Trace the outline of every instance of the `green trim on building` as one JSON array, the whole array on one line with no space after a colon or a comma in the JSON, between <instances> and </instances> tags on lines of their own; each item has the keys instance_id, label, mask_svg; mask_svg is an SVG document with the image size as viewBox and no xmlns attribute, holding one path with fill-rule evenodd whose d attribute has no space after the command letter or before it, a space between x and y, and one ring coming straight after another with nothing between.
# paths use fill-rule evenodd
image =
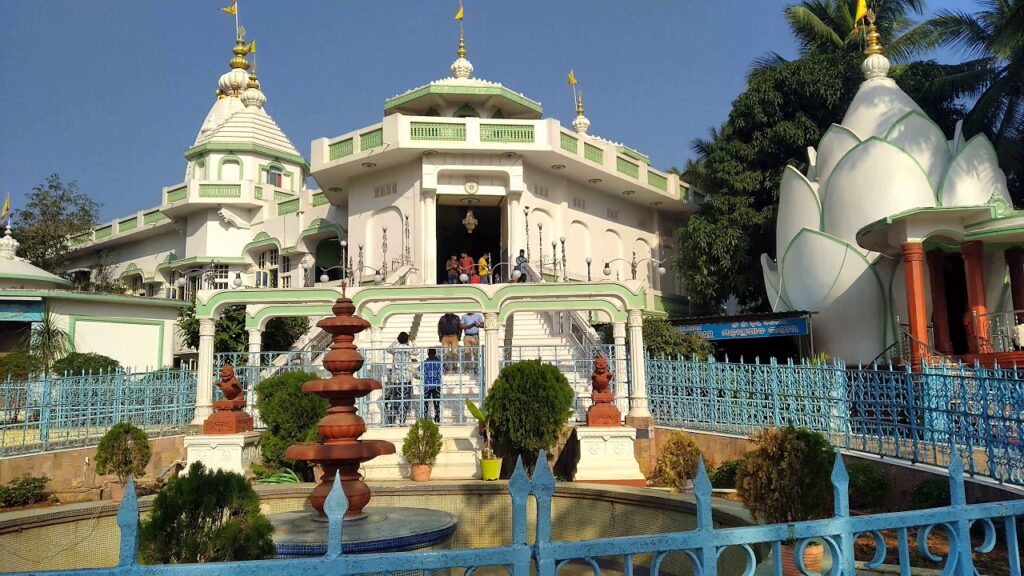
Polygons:
<instances>
[{"instance_id":1,"label":"green trim on building","mask_svg":"<svg viewBox=\"0 0 1024 576\"><path fill-rule=\"evenodd\" d=\"M283 202L281 202L277 205L277 215L280 216L297 212L300 207L300 198L295 198L291 200Z\"/></svg>"},{"instance_id":2,"label":"green trim on building","mask_svg":"<svg viewBox=\"0 0 1024 576\"><path fill-rule=\"evenodd\" d=\"M252 315L247 314L245 318L245 326L246 330L257 329L264 329L261 325L264 321L277 317L304 316L333 316L332 309L333 304L329 303L324 303L320 304L308 304L304 305L286 304L280 304L272 305L261 308Z\"/></svg>"},{"instance_id":3,"label":"green trim on building","mask_svg":"<svg viewBox=\"0 0 1024 576\"><path fill-rule=\"evenodd\" d=\"M329 201L324 193L320 192L321 193L314 193L311 198L313 207L317 207L329 204Z\"/></svg>"},{"instance_id":4,"label":"green trim on building","mask_svg":"<svg viewBox=\"0 0 1024 576\"><path fill-rule=\"evenodd\" d=\"M138 228L138 220L137 215L129 218L119 221L117 225L118 233L126 232Z\"/></svg>"},{"instance_id":5,"label":"green trim on building","mask_svg":"<svg viewBox=\"0 0 1024 576\"><path fill-rule=\"evenodd\" d=\"M373 130L360 134L360 151L364 151L384 145L383 144L383 131L381 127Z\"/></svg>"},{"instance_id":6,"label":"green trim on building","mask_svg":"<svg viewBox=\"0 0 1024 576\"><path fill-rule=\"evenodd\" d=\"M538 114L542 114L543 110L540 104L512 91L500 86L473 87L438 85L427 85L403 95L386 100L384 108L385 111L431 94L446 95L486 95L503 97L534 111Z\"/></svg>"},{"instance_id":7,"label":"green trim on building","mask_svg":"<svg viewBox=\"0 0 1024 576\"><path fill-rule=\"evenodd\" d=\"M288 189L293 192L297 190L295 180L294 172L286 169L283 165L276 161L272 161L266 164L260 164L258 167L258 173L257 175L259 184L269 184L267 176L271 168L277 168L281 173L283 177L287 177L289 184Z\"/></svg>"},{"instance_id":8,"label":"green trim on building","mask_svg":"<svg viewBox=\"0 0 1024 576\"><path fill-rule=\"evenodd\" d=\"M480 124L480 141L487 143L533 143L535 139L534 129L534 125L502 124Z\"/></svg>"},{"instance_id":9,"label":"green trim on building","mask_svg":"<svg viewBox=\"0 0 1024 576\"><path fill-rule=\"evenodd\" d=\"M75 335L78 322L89 323L101 323L158 326L158 332L157 366L152 368L159 369L163 368L165 326L165 321L159 320L145 320L107 317L76 315L69 315L69 327L68 331L70 348L69 353L75 350Z\"/></svg>"},{"instance_id":10,"label":"green trim on building","mask_svg":"<svg viewBox=\"0 0 1024 576\"><path fill-rule=\"evenodd\" d=\"M243 259L253 250L259 248L273 247L277 248L280 253L282 250L282 243L276 238L265 232L260 232L255 238L244 246L241 254L242 254Z\"/></svg>"},{"instance_id":11,"label":"green trim on building","mask_svg":"<svg viewBox=\"0 0 1024 576\"><path fill-rule=\"evenodd\" d=\"M296 197L292 194L278 190L274 190L274 194L273 197L274 201L290 200Z\"/></svg>"},{"instance_id":12,"label":"green trim on building","mask_svg":"<svg viewBox=\"0 0 1024 576\"><path fill-rule=\"evenodd\" d=\"M185 200L187 197L187 186L182 186L168 191L165 194L165 204L171 204Z\"/></svg>"},{"instance_id":13,"label":"green trim on building","mask_svg":"<svg viewBox=\"0 0 1024 576\"><path fill-rule=\"evenodd\" d=\"M622 156L616 156L616 170L620 173L639 179L639 165L630 161Z\"/></svg>"},{"instance_id":14,"label":"green trim on building","mask_svg":"<svg viewBox=\"0 0 1024 576\"><path fill-rule=\"evenodd\" d=\"M260 154L277 160L299 164L304 170L308 170L309 165L303 157L292 154L289 152L283 152L266 146L249 143L207 143L186 150L185 157L190 160L194 157L200 154L211 151L232 153L243 152Z\"/></svg>"},{"instance_id":15,"label":"green trim on building","mask_svg":"<svg viewBox=\"0 0 1024 576\"><path fill-rule=\"evenodd\" d=\"M84 244L92 241L92 230L70 237L70 243L72 246L76 246Z\"/></svg>"},{"instance_id":16,"label":"green trim on building","mask_svg":"<svg viewBox=\"0 0 1024 576\"><path fill-rule=\"evenodd\" d=\"M560 145L562 149L573 154L578 154L578 139L564 132L560 132Z\"/></svg>"},{"instance_id":17,"label":"green trim on building","mask_svg":"<svg viewBox=\"0 0 1024 576\"><path fill-rule=\"evenodd\" d=\"M155 224L166 221L171 219L158 210L154 210L143 214L143 225Z\"/></svg>"},{"instance_id":18,"label":"green trim on building","mask_svg":"<svg viewBox=\"0 0 1024 576\"><path fill-rule=\"evenodd\" d=\"M126 268L126 269L119 274L119 278L123 278L138 274L144 278L145 278L143 271L134 263L130 263Z\"/></svg>"},{"instance_id":19,"label":"green trim on building","mask_svg":"<svg viewBox=\"0 0 1024 576\"><path fill-rule=\"evenodd\" d=\"M241 184L199 184L199 198L241 198Z\"/></svg>"},{"instance_id":20,"label":"green trim on building","mask_svg":"<svg viewBox=\"0 0 1024 576\"><path fill-rule=\"evenodd\" d=\"M301 241L307 237L329 232L335 235L339 241L347 238L347 233L343 227L338 224L330 222L323 218L318 218L312 222L299 235L297 242Z\"/></svg>"},{"instance_id":21,"label":"green trim on building","mask_svg":"<svg viewBox=\"0 0 1024 576\"><path fill-rule=\"evenodd\" d=\"M223 155L218 162L217 171L217 180L224 180L223 173L223 168L226 163L237 163L239 167L239 179L243 179L245 175L244 167L244 163L240 157L232 154Z\"/></svg>"},{"instance_id":22,"label":"green trim on building","mask_svg":"<svg viewBox=\"0 0 1024 576\"><path fill-rule=\"evenodd\" d=\"M43 282L56 285L69 287L73 286L73 283L63 278L37 275L13 274L0 272L0 278L7 280L25 280L39 282ZM9 295L11 291L5 289L1 292L5 296Z\"/></svg>"},{"instance_id":23,"label":"green trim on building","mask_svg":"<svg viewBox=\"0 0 1024 576\"><path fill-rule=\"evenodd\" d=\"M174 308L182 308L192 306L192 304L182 301L159 298L79 292L60 290L44 290L17 289L3 291L3 296L24 297L37 297L52 300L67 300L112 303L131 305L152 306Z\"/></svg>"},{"instance_id":24,"label":"green trim on building","mask_svg":"<svg viewBox=\"0 0 1024 576\"><path fill-rule=\"evenodd\" d=\"M109 237L113 234L113 225L106 225L95 230L94 239L99 240Z\"/></svg>"},{"instance_id":25,"label":"green trim on building","mask_svg":"<svg viewBox=\"0 0 1024 576\"><path fill-rule=\"evenodd\" d=\"M354 153L354 145L353 138L347 138L347 139L334 143L328 145L328 161L331 161L346 157Z\"/></svg>"},{"instance_id":26,"label":"green trim on building","mask_svg":"<svg viewBox=\"0 0 1024 576\"><path fill-rule=\"evenodd\" d=\"M651 164L650 159L648 156L628 147L623 145L620 145L616 147L618 153L622 154L640 162L650 165Z\"/></svg>"},{"instance_id":27,"label":"green trim on building","mask_svg":"<svg viewBox=\"0 0 1024 576\"><path fill-rule=\"evenodd\" d=\"M599 164L603 164L603 156L604 152L601 148L592 145L588 143L584 143L584 157L588 160L595 162Z\"/></svg>"},{"instance_id":28,"label":"green trim on building","mask_svg":"<svg viewBox=\"0 0 1024 576\"><path fill-rule=\"evenodd\" d=\"M456 123L424 122L410 122L410 139L417 141L447 141L462 142L466 141L466 124Z\"/></svg>"},{"instance_id":29,"label":"green trim on building","mask_svg":"<svg viewBox=\"0 0 1024 576\"><path fill-rule=\"evenodd\" d=\"M663 191L667 192L668 183L668 179L664 176L653 171L649 170L648 173L648 184L654 187Z\"/></svg>"},{"instance_id":30,"label":"green trim on building","mask_svg":"<svg viewBox=\"0 0 1024 576\"><path fill-rule=\"evenodd\" d=\"M260 200L264 199L263 198L263 190L262 186L254 186L254 198Z\"/></svg>"}]
</instances>

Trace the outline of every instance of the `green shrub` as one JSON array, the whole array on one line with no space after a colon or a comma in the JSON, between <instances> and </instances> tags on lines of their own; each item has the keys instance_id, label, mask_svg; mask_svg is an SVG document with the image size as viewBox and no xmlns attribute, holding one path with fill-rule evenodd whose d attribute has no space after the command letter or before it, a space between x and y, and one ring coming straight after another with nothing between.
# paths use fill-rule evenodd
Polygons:
<instances>
[{"instance_id":1,"label":"green shrub","mask_svg":"<svg viewBox=\"0 0 1024 576\"><path fill-rule=\"evenodd\" d=\"M888 475L881 469L865 461L853 460L846 467L849 478L849 500L851 508L862 510L874 509L881 506L889 489Z\"/></svg>"},{"instance_id":2,"label":"green shrub","mask_svg":"<svg viewBox=\"0 0 1024 576\"><path fill-rule=\"evenodd\" d=\"M711 483L714 488L729 489L736 489L736 478L739 467L743 464L744 460L740 459L725 461L710 474Z\"/></svg>"},{"instance_id":3,"label":"green shrub","mask_svg":"<svg viewBox=\"0 0 1024 576\"><path fill-rule=\"evenodd\" d=\"M951 501L951 497L948 479L936 477L927 479L915 485L911 492L910 503L910 507L915 510L945 507L950 505Z\"/></svg>"},{"instance_id":4,"label":"green shrub","mask_svg":"<svg viewBox=\"0 0 1024 576\"><path fill-rule=\"evenodd\" d=\"M442 447L442 436L436 423L429 419L418 419L410 428L404 440L402 447L402 456L409 464L420 464L433 465Z\"/></svg>"},{"instance_id":5,"label":"green shrub","mask_svg":"<svg viewBox=\"0 0 1024 576\"><path fill-rule=\"evenodd\" d=\"M703 360L714 353L714 344L696 334L681 334L666 318L651 315L644 316L642 326L645 350L648 355L655 358L668 358L672 359L680 357L696 360ZM614 328L612 323L598 323L593 326L605 344L611 344L614 340L613 336ZM629 338L627 333L626 340L628 345Z\"/></svg>"},{"instance_id":6,"label":"green shrub","mask_svg":"<svg viewBox=\"0 0 1024 576\"><path fill-rule=\"evenodd\" d=\"M696 475L700 453L699 449L691 437L683 432L671 432L660 449L651 482L656 485L673 487L677 491L686 486L687 482L693 480Z\"/></svg>"},{"instance_id":7,"label":"green shrub","mask_svg":"<svg viewBox=\"0 0 1024 576\"><path fill-rule=\"evenodd\" d=\"M209 471L197 461L190 468L187 476L172 479L155 498L149 520L143 522L140 533L140 552L143 562L154 564L216 562L251 560L270 558L276 554L272 538L273 526L260 511L258 496L245 478L239 474L220 470Z\"/></svg>"},{"instance_id":8,"label":"green shrub","mask_svg":"<svg viewBox=\"0 0 1024 576\"><path fill-rule=\"evenodd\" d=\"M88 374L109 373L114 372L121 369L121 365L115 359L95 353L83 353L73 352L54 362L50 372L56 375L76 375L84 373Z\"/></svg>"},{"instance_id":9,"label":"green shrub","mask_svg":"<svg viewBox=\"0 0 1024 576\"><path fill-rule=\"evenodd\" d=\"M526 468L532 471L540 449L550 450L555 444L563 427L571 414L574 393L565 377L555 366L535 360L527 360L506 365L500 372L487 394L484 404L491 415L496 443L505 456L512 458L521 457Z\"/></svg>"},{"instance_id":10,"label":"green shrub","mask_svg":"<svg viewBox=\"0 0 1024 576\"><path fill-rule=\"evenodd\" d=\"M116 474L122 486L127 483L128 478L141 476L150 460L151 454L147 436L144 431L129 423L121 422L110 428L101 439L97 449L95 459L97 472L101 474Z\"/></svg>"},{"instance_id":11,"label":"green shrub","mask_svg":"<svg viewBox=\"0 0 1024 576\"><path fill-rule=\"evenodd\" d=\"M45 490L46 485L50 479L46 477L38 477L26 476L12 481L9 485L0 485L0 507L6 508L24 506L48 500L49 496Z\"/></svg>"},{"instance_id":12,"label":"green shrub","mask_svg":"<svg viewBox=\"0 0 1024 576\"><path fill-rule=\"evenodd\" d=\"M833 501L831 473L834 462L834 450L822 434L803 429L790 428L771 428L760 431L751 437L757 448L749 454L737 471L736 486L739 496L754 518L763 523L786 523L825 518L833 514Z\"/></svg>"},{"instance_id":13,"label":"green shrub","mask_svg":"<svg viewBox=\"0 0 1024 576\"><path fill-rule=\"evenodd\" d=\"M27 381L36 373L41 369L41 367L36 357L24 351L14 351L0 357L0 383L9 379L13 381Z\"/></svg>"},{"instance_id":14,"label":"green shrub","mask_svg":"<svg viewBox=\"0 0 1024 576\"><path fill-rule=\"evenodd\" d=\"M328 402L320 397L302 392L302 385L307 381L319 378L316 374L305 372L288 372L264 380L256 385L257 405L261 418L267 427L261 439L260 445L264 466L272 472L289 467L308 482L314 480L312 466L309 462L288 460L283 456L289 445L318 440L317 422L327 414Z\"/></svg>"}]
</instances>

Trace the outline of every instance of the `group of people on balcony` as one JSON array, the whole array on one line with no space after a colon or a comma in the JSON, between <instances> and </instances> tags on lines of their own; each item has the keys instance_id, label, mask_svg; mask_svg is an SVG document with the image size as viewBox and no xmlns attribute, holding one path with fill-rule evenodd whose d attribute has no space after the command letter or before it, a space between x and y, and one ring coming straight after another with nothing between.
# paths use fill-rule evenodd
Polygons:
<instances>
[{"instance_id":1,"label":"group of people on balcony","mask_svg":"<svg viewBox=\"0 0 1024 576\"><path fill-rule=\"evenodd\" d=\"M427 349L427 357L421 364L418 360L415 344L407 332L401 332L388 350L391 356L391 366L389 376L384 385L384 425L405 424L413 396L413 380L421 381L421 395L423 399L423 417L439 422L441 417L441 394L444 375L456 373L477 374L479 370L479 345L480 329L484 327L484 316L478 312L470 312L460 316L449 312L442 316L438 324L438 338L442 345L444 358L440 359L436 348Z\"/></svg>"},{"instance_id":2,"label":"group of people on balcony","mask_svg":"<svg viewBox=\"0 0 1024 576\"><path fill-rule=\"evenodd\" d=\"M461 251L458 256L453 253L446 262L445 267L447 284L491 284L495 282L495 269L491 265L491 254L487 252L483 254L476 260L465 251ZM515 262L514 271L519 273L513 275L516 282L525 282L527 278L527 265L528 261L525 255L525 250L520 250Z\"/></svg>"}]
</instances>

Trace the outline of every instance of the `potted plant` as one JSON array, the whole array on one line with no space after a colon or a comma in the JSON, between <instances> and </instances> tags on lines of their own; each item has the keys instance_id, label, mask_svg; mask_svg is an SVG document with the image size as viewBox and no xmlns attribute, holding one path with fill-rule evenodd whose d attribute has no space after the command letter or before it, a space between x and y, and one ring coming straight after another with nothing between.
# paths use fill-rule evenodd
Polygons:
<instances>
[{"instance_id":1,"label":"potted plant","mask_svg":"<svg viewBox=\"0 0 1024 576\"><path fill-rule=\"evenodd\" d=\"M757 449L748 454L736 473L736 489L744 504L754 518L763 523L780 524L827 518L833 514L833 500L831 474L835 456L833 448L822 434L790 426L786 428L773 428L760 431L751 438ZM820 543L812 543L804 548L803 562L810 573L819 572L824 550ZM795 551L794 542L783 542L781 560L783 575L800 575L793 558Z\"/></svg>"},{"instance_id":2,"label":"potted plant","mask_svg":"<svg viewBox=\"0 0 1024 576\"><path fill-rule=\"evenodd\" d=\"M115 474L118 479L118 484L111 487L112 500L119 501L123 498L124 490L129 478L141 476L150 460L151 454L147 436L143 430L129 423L121 422L110 428L101 439L96 452L96 469L99 474Z\"/></svg>"},{"instance_id":3,"label":"potted plant","mask_svg":"<svg viewBox=\"0 0 1024 576\"><path fill-rule=\"evenodd\" d=\"M436 423L429 419L418 419L410 428L404 440L402 448L402 455L410 465L412 479L417 482L425 482L429 480L432 467L442 447L442 437Z\"/></svg>"},{"instance_id":4,"label":"potted plant","mask_svg":"<svg viewBox=\"0 0 1024 576\"><path fill-rule=\"evenodd\" d=\"M500 474L501 466L501 458L496 457L491 445L493 420L489 411L482 407L478 407L470 400L466 398L466 405L471 414L478 420L483 436L483 445L480 463L482 480L488 481L497 480Z\"/></svg>"}]
</instances>

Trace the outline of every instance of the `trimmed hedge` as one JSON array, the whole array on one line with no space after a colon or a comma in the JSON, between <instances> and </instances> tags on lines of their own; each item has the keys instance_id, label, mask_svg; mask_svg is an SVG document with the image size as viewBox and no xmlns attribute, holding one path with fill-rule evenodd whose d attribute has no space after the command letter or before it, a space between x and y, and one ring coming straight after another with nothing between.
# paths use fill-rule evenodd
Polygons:
<instances>
[{"instance_id":1,"label":"trimmed hedge","mask_svg":"<svg viewBox=\"0 0 1024 576\"><path fill-rule=\"evenodd\" d=\"M320 377L316 374L305 372L288 372L261 381L256 385L257 406L261 418L268 427L261 438L260 447L264 465L270 473L289 467L306 481L313 481L313 466L307 462L287 460L284 456L285 450L293 444L318 440L317 422L327 414L328 402L320 397L302 392L302 385L306 382Z\"/></svg>"}]
</instances>

